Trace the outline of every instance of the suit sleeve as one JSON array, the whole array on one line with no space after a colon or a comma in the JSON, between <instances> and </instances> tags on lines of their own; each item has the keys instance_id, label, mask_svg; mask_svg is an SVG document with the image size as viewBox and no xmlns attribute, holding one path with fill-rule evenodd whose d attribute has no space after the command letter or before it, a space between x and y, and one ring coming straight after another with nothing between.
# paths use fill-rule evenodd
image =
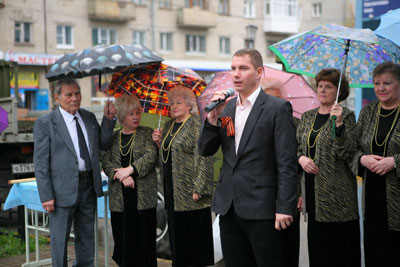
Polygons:
<instances>
[{"instance_id":1,"label":"suit sleeve","mask_svg":"<svg viewBox=\"0 0 400 267\"><path fill-rule=\"evenodd\" d=\"M290 102L284 102L286 103L280 106L275 118L274 139L278 176L278 190L276 202L276 213L291 215L294 215L296 211L297 199L297 162L296 151L297 147L296 136L296 132L292 116L292 108Z\"/></svg>"},{"instance_id":2,"label":"suit sleeve","mask_svg":"<svg viewBox=\"0 0 400 267\"><path fill-rule=\"evenodd\" d=\"M221 142L219 132L220 128L219 126L215 126L210 124L207 119L206 119L202 128L201 135L200 133L200 137L198 140L198 150L200 155L203 156L211 156L215 154L218 150L221 144Z\"/></svg>"},{"instance_id":3,"label":"suit sleeve","mask_svg":"<svg viewBox=\"0 0 400 267\"><path fill-rule=\"evenodd\" d=\"M35 174L41 203L55 198L53 186L51 178L50 168L51 146L50 128L44 117L37 120L34 125L34 130L33 134L34 140L34 164Z\"/></svg>"},{"instance_id":4,"label":"suit sleeve","mask_svg":"<svg viewBox=\"0 0 400 267\"><path fill-rule=\"evenodd\" d=\"M100 130L99 139L99 149L105 151L103 150L107 150L111 145L112 141L112 137L113 131L116 121L117 120L111 120L103 116L103 117ZM94 118L96 124L98 125L97 121L94 115L95 114L92 114Z\"/></svg>"}]
</instances>

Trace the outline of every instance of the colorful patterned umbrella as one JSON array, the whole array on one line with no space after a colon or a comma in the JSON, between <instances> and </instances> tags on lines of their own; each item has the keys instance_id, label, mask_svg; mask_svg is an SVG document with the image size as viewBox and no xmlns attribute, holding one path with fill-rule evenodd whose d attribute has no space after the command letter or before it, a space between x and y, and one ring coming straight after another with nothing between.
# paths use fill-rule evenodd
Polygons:
<instances>
[{"instance_id":1,"label":"colorful patterned umbrella","mask_svg":"<svg viewBox=\"0 0 400 267\"><path fill-rule=\"evenodd\" d=\"M322 69L327 68L331 68L342 69L344 55L346 44L349 39L350 43L348 57L348 62L344 69L351 87L373 87L371 72L375 66L385 61L391 61L396 63L400 63L400 48L390 41L378 36L368 29L355 29L333 24L327 24L307 32L301 33L283 40L269 47L281 60L284 64L287 71L307 75L313 77Z\"/></svg>"},{"instance_id":2,"label":"colorful patterned umbrella","mask_svg":"<svg viewBox=\"0 0 400 267\"><path fill-rule=\"evenodd\" d=\"M46 76L49 81L54 81L63 78L81 78L89 76L98 75L120 71L129 66L142 66L161 62L163 59L153 52L145 47L140 45L113 45L107 46L101 45L89 49L85 49L78 52L67 54L58 59L52 66Z\"/></svg>"},{"instance_id":3,"label":"colorful patterned umbrella","mask_svg":"<svg viewBox=\"0 0 400 267\"><path fill-rule=\"evenodd\" d=\"M114 73L108 91L109 94L117 98L125 93L136 95L140 101L144 112L166 116L169 116L169 109L167 91L178 85L182 85L191 89L196 96L199 96L203 91L207 85L197 73L189 69L180 69L160 63L138 68L127 68L120 72Z\"/></svg>"}]
</instances>

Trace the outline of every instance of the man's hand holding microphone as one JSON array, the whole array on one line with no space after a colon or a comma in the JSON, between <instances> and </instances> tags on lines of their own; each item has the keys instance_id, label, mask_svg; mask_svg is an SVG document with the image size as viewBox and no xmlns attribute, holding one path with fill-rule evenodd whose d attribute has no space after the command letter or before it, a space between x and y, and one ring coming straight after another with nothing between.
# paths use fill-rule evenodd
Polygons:
<instances>
[{"instance_id":1,"label":"man's hand holding microphone","mask_svg":"<svg viewBox=\"0 0 400 267\"><path fill-rule=\"evenodd\" d=\"M207 119L209 123L215 126L217 125L218 117L222 112L229 101L226 101L227 99L235 94L235 90L233 88L229 88L226 90L218 91L214 93L213 97L209 100L212 102L205 107L205 111L208 112Z\"/></svg>"}]
</instances>

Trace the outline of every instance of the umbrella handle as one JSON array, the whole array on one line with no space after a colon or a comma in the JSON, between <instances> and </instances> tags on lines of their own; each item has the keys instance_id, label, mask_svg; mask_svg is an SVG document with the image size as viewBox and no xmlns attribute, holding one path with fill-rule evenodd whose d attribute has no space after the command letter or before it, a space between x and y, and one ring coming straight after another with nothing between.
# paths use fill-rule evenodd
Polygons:
<instances>
[{"instance_id":1,"label":"umbrella handle","mask_svg":"<svg viewBox=\"0 0 400 267\"><path fill-rule=\"evenodd\" d=\"M332 138L334 139L336 135L336 121L337 117L335 116L333 116L331 117L332 121Z\"/></svg>"}]
</instances>

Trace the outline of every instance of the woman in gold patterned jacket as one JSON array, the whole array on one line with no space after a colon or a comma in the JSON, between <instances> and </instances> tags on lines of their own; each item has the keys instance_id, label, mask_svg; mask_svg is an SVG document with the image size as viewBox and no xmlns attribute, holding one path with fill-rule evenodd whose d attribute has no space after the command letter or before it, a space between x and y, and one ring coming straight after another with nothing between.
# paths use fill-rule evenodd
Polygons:
<instances>
[{"instance_id":1,"label":"woman in gold patterned jacket","mask_svg":"<svg viewBox=\"0 0 400 267\"><path fill-rule=\"evenodd\" d=\"M355 127L355 116L353 112L335 103L340 75L340 71L336 69L323 69L316 75L317 89L317 96L320 103L320 107L304 113L297 130L298 150L298 161L302 168L301 183L301 192L303 203L303 214L307 213L308 225L308 246L310 266L360 266L360 234L357 195L357 180L348 163L353 157L356 145L351 135ZM338 101L346 99L349 93L349 86L345 76L343 78ZM332 116L337 116L335 134L332 127Z\"/></svg>"},{"instance_id":2,"label":"woman in gold patterned jacket","mask_svg":"<svg viewBox=\"0 0 400 267\"><path fill-rule=\"evenodd\" d=\"M167 93L173 119L166 123L163 130L154 130L153 139L160 146L161 170L164 181L164 195L168 221L169 233L172 256L172 266L206 266L214 264L211 213L210 209L213 191L213 157L203 157L198 154L197 141L200 135L201 122L198 113L195 97L191 90L185 87L177 86Z\"/></svg>"},{"instance_id":3,"label":"woman in gold patterned jacket","mask_svg":"<svg viewBox=\"0 0 400 267\"><path fill-rule=\"evenodd\" d=\"M400 249L400 125L399 121L400 107L400 65L389 62L385 62L377 66L373 72L374 91L378 100L370 103L361 110L354 138L358 141L357 153L355 157L359 173L363 178L364 243L366 266L400 266L400 259L399 255Z\"/></svg>"},{"instance_id":4,"label":"woman in gold patterned jacket","mask_svg":"<svg viewBox=\"0 0 400 267\"><path fill-rule=\"evenodd\" d=\"M112 144L109 150L104 153L102 160L103 168L109 179L108 187L111 215L111 223L114 242L113 260L120 266L156 266L156 218L157 196L157 179L155 169L158 152L157 146L152 139L152 128L139 126L141 114L141 105L136 96L123 95L116 100L117 117L123 128L114 132Z\"/></svg>"}]
</instances>

